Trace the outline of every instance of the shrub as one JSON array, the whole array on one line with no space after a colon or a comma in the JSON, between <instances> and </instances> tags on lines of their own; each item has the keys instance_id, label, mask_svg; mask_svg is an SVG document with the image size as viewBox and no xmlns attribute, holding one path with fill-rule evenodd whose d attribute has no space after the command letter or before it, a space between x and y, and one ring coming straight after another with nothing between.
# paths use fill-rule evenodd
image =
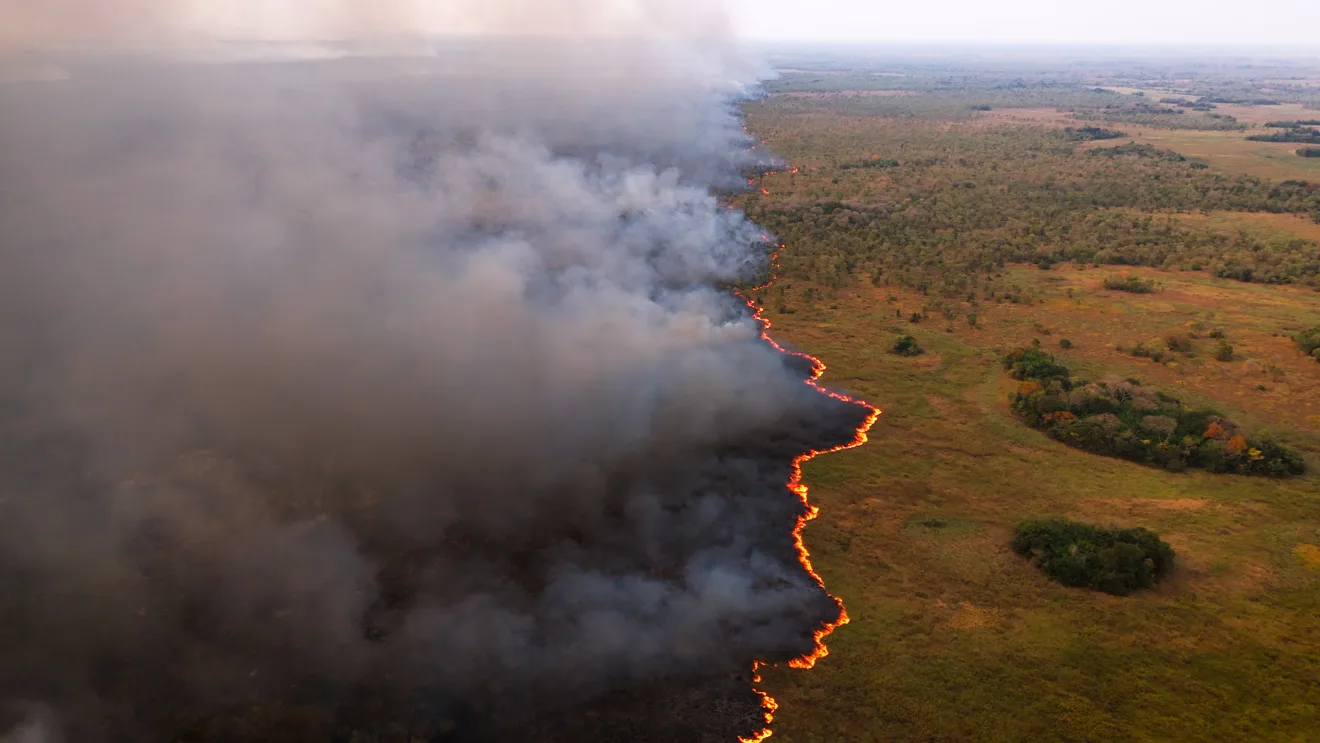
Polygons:
<instances>
[{"instance_id":1,"label":"shrub","mask_svg":"<svg viewBox=\"0 0 1320 743\"><path fill-rule=\"evenodd\" d=\"M1106 289L1135 293L1154 293L1156 289L1154 280L1144 280L1135 276L1112 275L1105 278L1103 284Z\"/></svg>"},{"instance_id":2,"label":"shrub","mask_svg":"<svg viewBox=\"0 0 1320 743\"><path fill-rule=\"evenodd\" d=\"M1234 360L1234 348L1225 340L1221 338L1217 347L1215 355L1216 360L1223 362L1229 362Z\"/></svg>"},{"instance_id":3,"label":"shrub","mask_svg":"<svg viewBox=\"0 0 1320 743\"><path fill-rule=\"evenodd\" d=\"M1174 550L1156 534L1144 528L1116 529L1055 518L1025 521L1018 526L1011 544L1015 554L1029 558L1050 578L1070 587L1085 587L1116 595L1126 595L1136 590L1152 587L1173 569Z\"/></svg>"},{"instance_id":4,"label":"shrub","mask_svg":"<svg viewBox=\"0 0 1320 743\"><path fill-rule=\"evenodd\" d=\"M1128 351L1133 356L1141 358L1148 358L1155 362L1160 363L1164 361L1166 357L1165 350L1158 348L1150 348L1143 342L1139 342Z\"/></svg>"},{"instance_id":5,"label":"shrub","mask_svg":"<svg viewBox=\"0 0 1320 743\"><path fill-rule=\"evenodd\" d=\"M1065 339L1060 339L1059 344L1061 348L1065 350L1072 349L1074 345L1069 339L1063 338Z\"/></svg>"},{"instance_id":6,"label":"shrub","mask_svg":"<svg viewBox=\"0 0 1320 743\"><path fill-rule=\"evenodd\" d=\"M1057 363L1052 355L1033 347L1029 348L1018 349L1005 356L1003 363L1005 369L1014 380L1047 380L1052 379L1065 380L1069 379L1069 369Z\"/></svg>"},{"instance_id":7,"label":"shrub","mask_svg":"<svg viewBox=\"0 0 1320 743\"><path fill-rule=\"evenodd\" d=\"M898 336L891 350L892 353L904 356L918 356L924 353L924 349L921 348L913 336L904 334Z\"/></svg>"},{"instance_id":8,"label":"shrub","mask_svg":"<svg viewBox=\"0 0 1320 743\"><path fill-rule=\"evenodd\" d=\"M1313 327L1300 332L1292 338L1300 351L1305 354L1310 355L1320 360L1320 356L1316 356L1316 352L1320 350L1320 327Z\"/></svg>"},{"instance_id":9,"label":"shrub","mask_svg":"<svg viewBox=\"0 0 1320 743\"><path fill-rule=\"evenodd\" d=\"M1183 353L1189 353L1194 349L1190 338L1186 335L1175 335L1166 336L1165 343L1168 350Z\"/></svg>"}]
</instances>

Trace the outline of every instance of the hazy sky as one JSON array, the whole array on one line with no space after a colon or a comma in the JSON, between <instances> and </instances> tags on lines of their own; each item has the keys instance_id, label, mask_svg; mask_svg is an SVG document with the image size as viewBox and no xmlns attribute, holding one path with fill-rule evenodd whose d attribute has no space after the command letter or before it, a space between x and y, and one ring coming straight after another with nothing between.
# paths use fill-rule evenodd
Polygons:
<instances>
[{"instance_id":1,"label":"hazy sky","mask_svg":"<svg viewBox=\"0 0 1320 743\"><path fill-rule=\"evenodd\" d=\"M725 30L719 12L729 5L734 11L734 30L745 39L782 41L1043 43L1058 44L1221 45L1231 43L1253 46L1310 47L1320 50L1320 0L1110 0L1089 3L1063 0L667 0L265 0L0 0L0 42L92 38L149 38L162 32L183 30L231 38L322 38L395 32L446 33L496 29L524 33L652 30L658 27L688 35Z\"/></svg>"},{"instance_id":2,"label":"hazy sky","mask_svg":"<svg viewBox=\"0 0 1320 743\"><path fill-rule=\"evenodd\" d=\"M736 0L739 32L750 38L859 41L971 41L984 42L1193 44L1234 42L1253 45L1293 45L1320 46L1320 0L1272 0L1252 3L1239 0L1108 0L1096 4L1057 0Z\"/></svg>"}]
</instances>

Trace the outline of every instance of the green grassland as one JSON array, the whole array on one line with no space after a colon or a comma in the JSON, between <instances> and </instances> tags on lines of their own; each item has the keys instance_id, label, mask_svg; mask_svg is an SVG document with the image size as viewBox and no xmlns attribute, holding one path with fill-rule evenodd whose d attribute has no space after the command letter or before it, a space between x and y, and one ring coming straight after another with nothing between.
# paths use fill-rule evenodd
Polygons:
<instances>
[{"instance_id":1,"label":"green grassland","mask_svg":"<svg viewBox=\"0 0 1320 743\"><path fill-rule=\"evenodd\" d=\"M1320 321L1320 295L1303 269L1279 286L1216 277L1209 263L1245 254L1309 266L1316 234L1309 212L1277 214L1268 202L1224 201L1217 190L1179 186L1209 177L1232 193L1269 192L1269 182L1240 181L1230 167L1189 172L1180 162L1086 160L1039 124L971 122L947 103L920 105L915 95L850 100L777 96L748 109L751 129L802 169L765 178L770 196L750 195L739 204L786 236L780 280L759 294L777 336L829 364L824 380L884 409L866 446L809 461L804 477L822 514L804 533L816 567L853 619L828 638L830 653L813 670L765 669L765 689L780 702L773 739L793 743L892 741L1316 740L1320 730L1320 365L1296 352L1288 335ZM1310 474L1288 480L1165 471L1069 448L1024 425L1012 414L1001 355L1034 339L1080 375L1134 377L1193 404L1214 406L1252 431L1264 430L1306 454ZM1054 584L1008 548L1013 529L1022 519L1056 515L1099 524L1150 527L1177 549L1176 570L1158 589L1122 598ZM1195 335L1192 351L1159 364L1119 350L1173 334ZM1148 266L1107 266L1092 249L1130 238L1134 250L1162 251ZM1156 294L1132 294L1104 289L1104 277L1123 271L1159 282ZM1097 189L1091 197L1054 197L1092 183L1149 188L1128 204ZM912 358L889 353L898 333L913 334L927 353ZM1211 331L1222 331L1235 348L1234 361L1216 361ZM896 167L840 167L881 157L899 161ZM1158 134L1242 137L1242 133L1162 131ZM1210 234L1240 234L1240 241L1217 243Z\"/></svg>"},{"instance_id":2,"label":"green grassland","mask_svg":"<svg viewBox=\"0 0 1320 743\"><path fill-rule=\"evenodd\" d=\"M1009 408L1000 352L1031 339L1070 338L1078 347L1058 356L1084 373L1135 376L1196 401L1210 401L1251 427L1269 425L1280 438L1302 449L1312 463L1320 461L1320 366L1287 349L1272 333L1303 318L1320 320L1320 298L1309 292L1242 286L1201 277L1156 276L1170 287L1156 295L1133 296L1099 289L1102 271L1020 268L1021 279L1039 285L1040 304L989 307L975 328L930 321L914 325L893 315L920 307L921 296L864 287L826 292L817 304L790 314L769 313L778 334L828 362L827 380L860 395L885 409L865 448L810 461L805 475L822 515L806 531L806 541L829 588L844 599L854 621L829 637L830 655L809 672L770 669L766 686L780 703L776 739L788 741L984 740L1306 740L1320 725L1320 501L1320 474L1286 482L1200 473L1173 474L1068 448L1017 422ZM1061 515L1098 523L1148 527L1160 533L1179 552L1175 575L1157 591L1121 599L1053 584L1007 548L1017 521L1038 515ZM1172 367L1118 353L1112 345L1211 318L1234 338L1248 360L1221 364L1205 353ZM911 359L887 353L898 331L914 334L928 354ZM1257 356L1285 369L1283 380L1258 391Z\"/></svg>"}]
</instances>

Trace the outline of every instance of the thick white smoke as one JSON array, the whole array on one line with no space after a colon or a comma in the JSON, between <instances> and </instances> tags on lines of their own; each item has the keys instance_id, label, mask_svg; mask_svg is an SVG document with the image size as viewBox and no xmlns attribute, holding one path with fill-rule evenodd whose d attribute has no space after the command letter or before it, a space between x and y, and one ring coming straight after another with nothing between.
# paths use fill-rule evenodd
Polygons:
<instances>
[{"instance_id":1,"label":"thick white smoke","mask_svg":"<svg viewBox=\"0 0 1320 743\"><path fill-rule=\"evenodd\" d=\"M716 0L401 0L44 0L38 4L23 0L0 0L0 41L42 48L64 45L178 47L207 40L255 40L297 42L390 37L493 36L630 38L648 43L663 39L701 45L703 53L728 47L731 37L725 4Z\"/></svg>"},{"instance_id":2,"label":"thick white smoke","mask_svg":"<svg viewBox=\"0 0 1320 743\"><path fill-rule=\"evenodd\" d=\"M607 40L431 39L426 57L194 66L149 57L46 51L70 79L0 87L0 570L0 698L18 736L61 732L76 741L161 739L244 705L305 702L390 720L417 717L448 725L469 709L487 726L528 702L578 701L629 684L745 668L752 657L792 657L811 647L811 631L835 609L797 562L789 534L801 507L782 486L793 454L848 430L860 412L815 393L765 344L738 301L719 287L763 268L759 231L711 195L752 162L727 96L728 69L658 3L559 3L568 16L600 19L630 7L619 27L630 33L659 18L675 34ZM150 3L47 4L25 15L11 2L0 10L40 40L130 39L146 29L167 39L197 18ZM540 17L526 4L474 4L462 16L482 30ZM376 7L366 28L380 32L409 14ZM358 23L350 3L319 20Z\"/></svg>"}]
</instances>

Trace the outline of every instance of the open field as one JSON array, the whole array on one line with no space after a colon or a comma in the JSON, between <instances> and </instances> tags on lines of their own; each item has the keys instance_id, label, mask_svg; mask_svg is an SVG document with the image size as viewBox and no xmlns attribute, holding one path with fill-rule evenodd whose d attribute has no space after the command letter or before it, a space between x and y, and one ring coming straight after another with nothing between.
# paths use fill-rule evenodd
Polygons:
<instances>
[{"instance_id":1,"label":"open field","mask_svg":"<svg viewBox=\"0 0 1320 743\"><path fill-rule=\"evenodd\" d=\"M1320 727L1320 546L1320 365L1302 358L1276 333L1302 322L1320 322L1320 296L1306 290L1242 285L1191 274L1148 273L1166 288L1156 295L1128 295L1099 288L1106 269L1019 268L1008 271L1040 292L1040 304L985 306L978 328L931 319L916 325L896 318L922 307L921 295L866 285L831 292L791 314L770 313L777 333L828 362L826 381L856 392L886 410L868 446L809 462L805 476L822 516L806 530L807 543L829 588L844 599L854 621L830 637L831 655L809 672L771 669L766 687L780 701L776 741L997 740L1304 740ZM1292 482L1165 472L1069 449L1020 424L1010 413L998 355L1037 336L1080 374L1133 376L1197 402L1212 401L1247 425L1265 425L1306 452L1314 473ZM1179 551L1175 576L1155 592L1119 598L1054 585L1007 549L1011 528L1022 518L1049 514L1156 529ZM1199 340L1195 357L1164 366L1117 352L1113 347L1196 323L1224 329L1245 359L1225 364L1212 360ZM886 352L897 332L913 333L928 354L909 360ZM1078 345L1074 351L1057 351L1064 336Z\"/></svg>"},{"instance_id":2,"label":"open field","mask_svg":"<svg viewBox=\"0 0 1320 743\"><path fill-rule=\"evenodd\" d=\"M1190 226L1202 226L1227 232L1241 229L1262 237L1295 237L1309 240L1320 241L1320 223L1297 215L1264 213L1215 212L1209 215L1195 214L1181 214L1176 217L1178 223Z\"/></svg>"},{"instance_id":3,"label":"open field","mask_svg":"<svg viewBox=\"0 0 1320 743\"><path fill-rule=\"evenodd\" d=\"M1317 111L1313 109L1308 109L1299 104L1287 103L1276 105L1258 105L1226 104L1216 104L1215 113L1232 116L1244 124L1260 126L1273 121L1287 121L1312 119L1317 118Z\"/></svg>"},{"instance_id":4,"label":"open field","mask_svg":"<svg viewBox=\"0 0 1320 743\"><path fill-rule=\"evenodd\" d=\"M1175 151L1189 158L1200 160L1225 173L1247 175L1278 180L1320 178L1320 158L1303 158L1294 154L1301 145L1290 143L1252 142L1245 138L1252 132L1173 130L1115 124L1131 135L1126 139L1089 143L1090 147L1111 146L1119 142L1133 141Z\"/></svg>"}]
</instances>

